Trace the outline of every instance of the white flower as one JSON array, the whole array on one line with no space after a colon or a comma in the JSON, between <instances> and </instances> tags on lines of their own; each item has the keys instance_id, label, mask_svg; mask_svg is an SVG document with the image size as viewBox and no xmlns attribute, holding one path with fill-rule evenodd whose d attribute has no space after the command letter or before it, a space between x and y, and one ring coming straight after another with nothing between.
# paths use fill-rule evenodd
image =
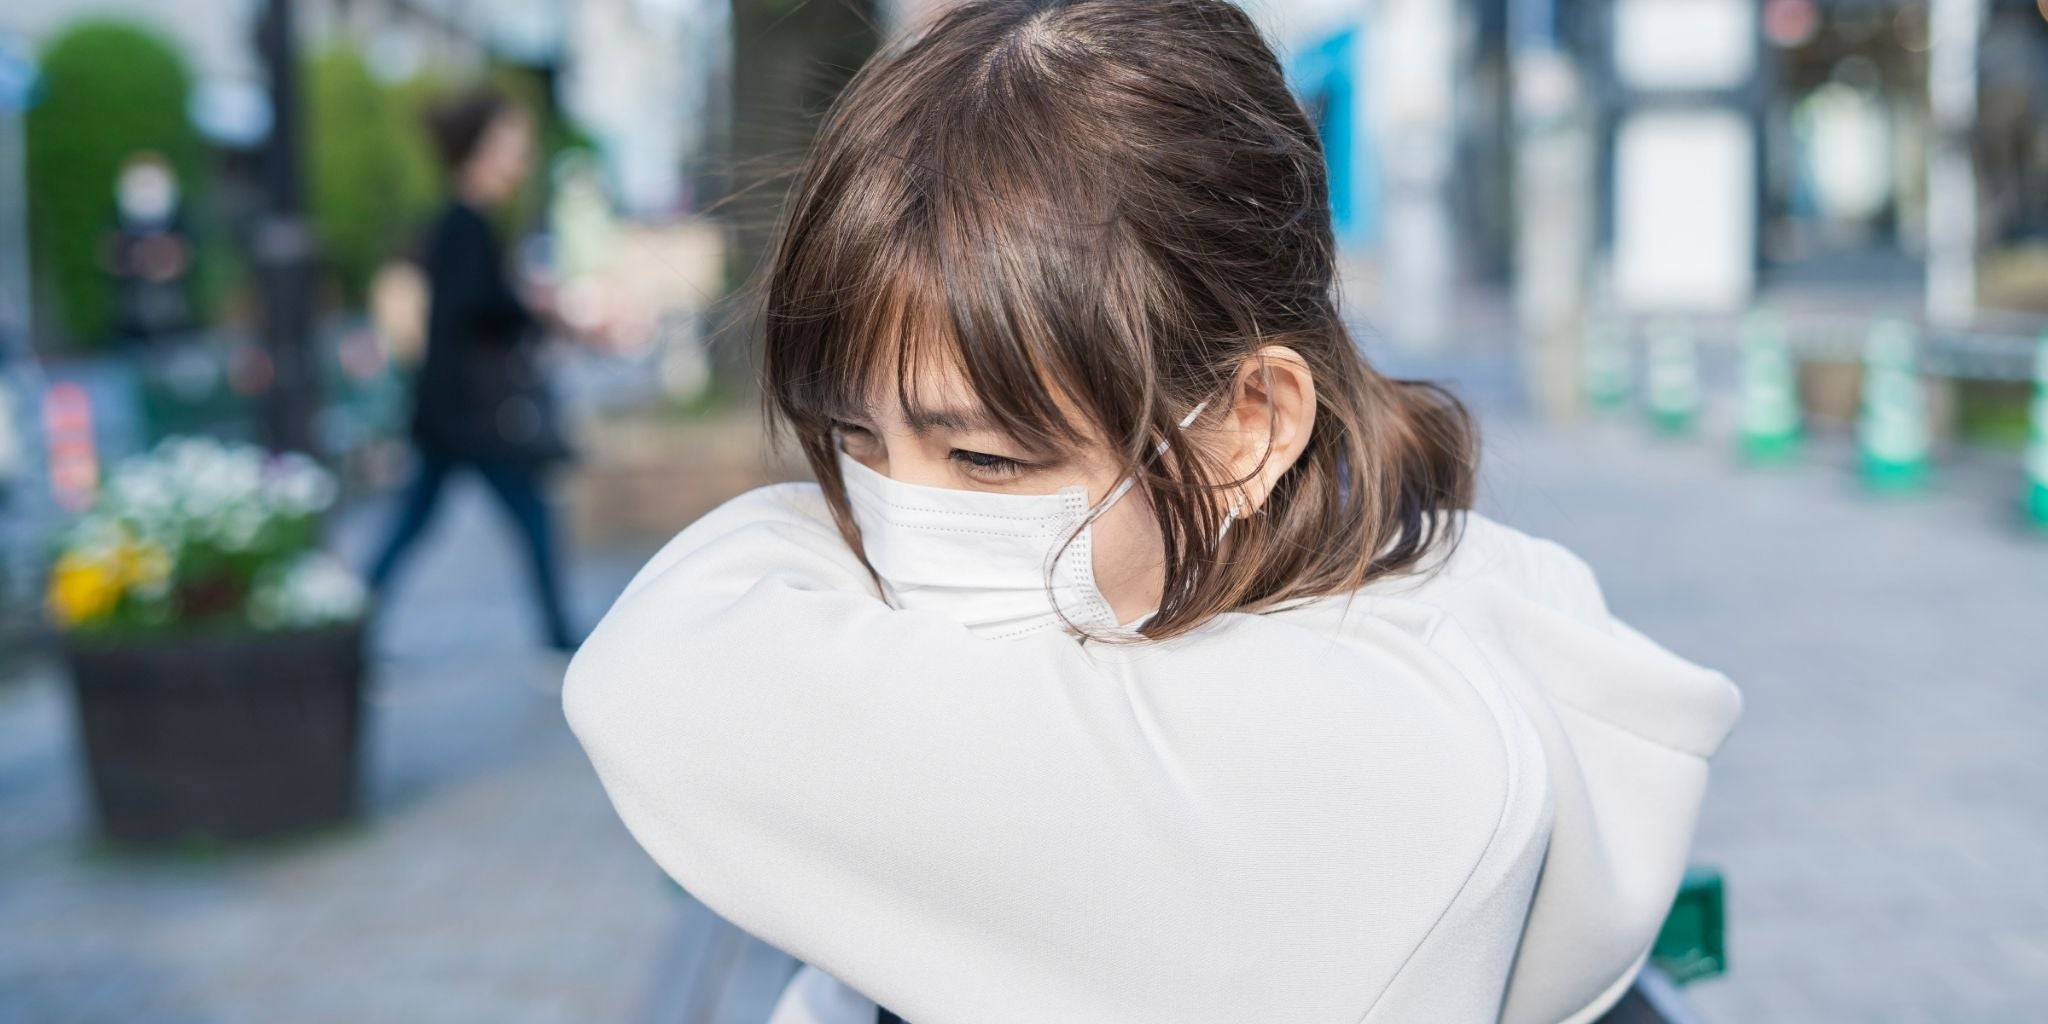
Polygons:
<instances>
[{"instance_id":1,"label":"white flower","mask_svg":"<svg viewBox=\"0 0 2048 1024\"><path fill-rule=\"evenodd\" d=\"M334 501L337 489L332 476L311 459L299 453L287 453L272 459L265 477L265 491L268 502L288 515L310 515L324 510Z\"/></svg>"},{"instance_id":2,"label":"white flower","mask_svg":"<svg viewBox=\"0 0 2048 1024\"><path fill-rule=\"evenodd\" d=\"M92 561L118 562L138 544L162 553L170 570L130 581L127 614L146 624L171 624L185 565L244 575L251 593L243 612L258 628L307 628L360 619L367 602L362 585L345 567L321 555L302 550L313 536L309 522L332 505L339 491L335 477L311 458L294 452L273 456L257 446L196 437L173 437L112 467L97 504L63 531L62 550Z\"/></svg>"},{"instance_id":3,"label":"white flower","mask_svg":"<svg viewBox=\"0 0 2048 1024\"><path fill-rule=\"evenodd\" d=\"M229 506L214 518L215 536L226 550L238 552L250 549L255 543L270 520L262 506L244 501Z\"/></svg>"},{"instance_id":4,"label":"white flower","mask_svg":"<svg viewBox=\"0 0 2048 1024\"><path fill-rule=\"evenodd\" d=\"M137 518L147 518L167 514L172 508L176 498L171 481L157 462L145 458L121 464L109 482L108 495L124 513Z\"/></svg>"},{"instance_id":5,"label":"white flower","mask_svg":"<svg viewBox=\"0 0 2048 1024\"><path fill-rule=\"evenodd\" d=\"M300 558L283 572L270 574L258 584L251 596L250 619L260 629L309 628L348 622L360 617L367 604L366 590L354 574L329 556L313 553Z\"/></svg>"}]
</instances>

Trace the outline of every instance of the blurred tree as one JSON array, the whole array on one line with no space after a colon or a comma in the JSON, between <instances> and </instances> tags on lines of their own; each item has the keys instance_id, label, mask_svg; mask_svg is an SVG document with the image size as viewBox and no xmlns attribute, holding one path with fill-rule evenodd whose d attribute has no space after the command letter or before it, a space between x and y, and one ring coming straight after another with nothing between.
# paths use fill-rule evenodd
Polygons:
<instances>
[{"instance_id":1,"label":"blurred tree","mask_svg":"<svg viewBox=\"0 0 2048 1024\"><path fill-rule=\"evenodd\" d=\"M327 267L345 302L354 305L363 301L370 279L384 262L402 254L410 238L431 211L437 195L438 175L419 117L415 93L405 86L389 86L374 78L360 52L348 43L327 45L308 59L304 75L311 219Z\"/></svg>"},{"instance_id":2,"label":"blurred tree","mask_svg":"<svg viewBox=\"0 0 2048 1024\"><path fill-rule=\"evenodd\" d=\"M880 43L878 0L837 0L821 3L798 0L731 0L734 52L730 118L729 193L717 206L733 227L733 249L725 265L735 287L754 278L767 252L783 196L826 108ZM716 375L723 384L745 386L751 379L758 324L730 321L719 326L719 332L738 331L748 344L714 346ZM752 314L743 308L728 311L743 317Z\"/></svg>"},{"instance_id":3,"label":"blurred tree","mask_svg":"<svg viewBox=\"0 0 2048 1024\"><path fill-rule=\"evenodd\" d=\"M559 156L571 149L595 150L595 143L582 129L566 116L554 99L553 86L545 70L517 64L497 64L487 75L488 82L528 111L536 128L536 172L526 180L518 197L503 210L500 226L508 238L516 238L538 224L552 185L550 172Z\"/></svg>"},{"instance_id":4,"label":"blurred tree","mask_svg":"<svg viewBox=\"0 0 2048 1024\"><path fill-rule=\"evenodd\" d=\"M187 222L201 235L207 188L205 149L186 112L191 77L178 51L149 29L114 20L87 20L71 26L49 42L40 57L43 98L28 114L26 136L31 245L39 293L51 298L53 325L76 345L100 345L113 330L116 302L115 284L102 263L102 253L117 225L116 178L124 163L139 152L155 152L169 164L176 177ZM204 320L214 290L201 286L191 298L195 314ZM191 277L202 284L208 277L202 272Z\"/></svg>"}]
</instances>

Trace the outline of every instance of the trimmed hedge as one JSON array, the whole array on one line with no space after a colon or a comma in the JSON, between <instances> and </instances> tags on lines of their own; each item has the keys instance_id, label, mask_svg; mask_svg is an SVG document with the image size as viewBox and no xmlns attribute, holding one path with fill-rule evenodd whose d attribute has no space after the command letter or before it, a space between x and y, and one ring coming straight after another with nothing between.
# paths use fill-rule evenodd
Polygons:
<instances>
[{"instance_id":1,"label":"trimmed hedge","mask_svg":"<svg viewBox=\"0 0 2048 1024\"><path fill-rule=\"evenodd\" d=\"M123 21L87 19L53 37L40 56L43 99L27 113L26 132L31 244L39 294L53 301L52 325L78 346L102 345L112 331L117 302L114 283L101 265L101 250L117 224L115 185L121 165L137 152L153 151L169 161L179 181L186 224L200 232L208 183L205 148L186 111L192 79L176 48L149 29ZM205 317L206 290L197 286L203 271L196 267L192 277L194 311Z\"/></svg>"}]
</instances>

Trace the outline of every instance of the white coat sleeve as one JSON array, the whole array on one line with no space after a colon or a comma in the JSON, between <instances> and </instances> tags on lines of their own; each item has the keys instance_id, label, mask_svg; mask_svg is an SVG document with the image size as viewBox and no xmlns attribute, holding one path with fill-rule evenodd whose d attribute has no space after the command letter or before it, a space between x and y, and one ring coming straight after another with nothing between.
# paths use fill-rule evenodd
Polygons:
<instances>
[{"instance_id":1,"label":"white coat sleeve","mask_svg":"<svg viewBox=\"0 0 2048 1024\"><path fill-rule=\"evenodd\" d=\"M1545 748L1554 817L1549 845L1504 1006L1503 1024L1569 1024L1595 1019L1621 995L1643 963L1687 867L1712 757L1740 717L1741 695L1726 675L1682 659L1611 615L1592 569L1567 549L1482 520L1467 535L1468 547L1435 593L1489 657L1494 675L1515 693Z\"/></svg>"},{"instance_id":2,"label":"white coat sleeve","mask_svg":"<svg viewBox=\"0 0 2048 1024\"><path fill-rule=\"evenodd\" d=\"M940 614L890 609L820 511L814 487L788 484L746 494L683 531L631 583L569 666L564 711L626 826L666 872L720 915L921 1024L1185 1024L1361 1020L1456 899L1501 825L1514 775L1486 701L1408 633L1388 626L1382 643L1361 651L1252 616L1229 616L1184 641L1113 653L1054 634L1035 640L983 640ZM1492 1020L1515 941L1511 930L1472 949L1473 983L1444 984L1441 1021Z\"/></svg>"}]
</instances>

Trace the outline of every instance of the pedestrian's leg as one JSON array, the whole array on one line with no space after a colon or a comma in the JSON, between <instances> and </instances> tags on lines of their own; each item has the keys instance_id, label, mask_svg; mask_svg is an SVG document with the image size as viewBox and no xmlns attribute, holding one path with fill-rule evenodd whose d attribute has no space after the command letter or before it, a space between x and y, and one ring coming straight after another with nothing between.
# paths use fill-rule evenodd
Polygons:
<instances>
[{"instance_id":1,"label":"pedestrian's leg","mask_svg":"<svg viewBox=\"0 0 2048 1024\"><path fill-rule=\"evenodd\" d=\"M373 593L382 594L397 566L432 519L449 469L449 464L439 457L422 452L416 454L416 467L401 504L394 514L384 542L367 576L368 584Z\"/></svg>"},{"instance_id":2,"label":"pedestrian's leg","mask_svg":"<svg viewBox=\"0 0 2048 1024\"><path fill-rule=\"evenodd\" d=\"M530 576L538 606L543 616L548 645L559 650L573 650L581 640L569 627L563 606L558 577L551 510L542 489L539 470L530 464L506 460L493 460L478 463L479 470L505 507L522 536L528 556Z\"/></svg>"}]
</instances>

